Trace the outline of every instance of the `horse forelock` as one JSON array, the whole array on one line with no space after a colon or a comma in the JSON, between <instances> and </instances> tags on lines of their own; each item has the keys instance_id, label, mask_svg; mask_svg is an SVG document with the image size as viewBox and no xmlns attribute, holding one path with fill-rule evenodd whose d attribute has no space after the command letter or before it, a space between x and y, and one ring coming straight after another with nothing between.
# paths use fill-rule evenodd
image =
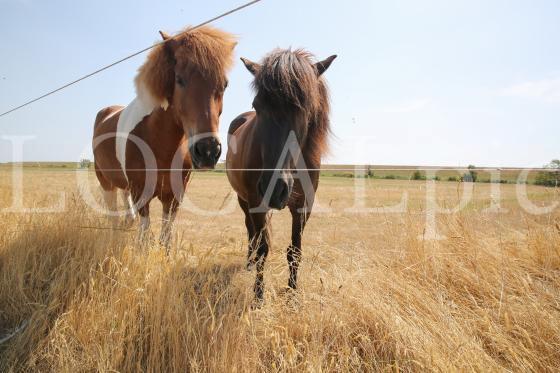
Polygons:
<instances>
[{"instance_id":1,"label":"horse forelock","mask_svg":"<svg viewBox=\"0 0 560 373\"><path fill-rule=\"evenodd\" d=\"M306 145L308 156L315 161L320 162L320 158L327 150L328 136L330 132L329 112L330 110L328 89L323 78L318 76L314 63L314 55L300 48L294 51L278 49L273 51L264 58L253 82L253 86L257 94L261 93L270 98L273 102L278 104L279 116L286 109L298 110L306 114L309 119L309 131Z\"/></svg>"},{"instance_id":2,"label":"horse forelock","mask_svg":"<svg viewBox=\"0 0 560 373\"><path fill-rule=\"evenodd\" d=\"M163 105L172 97L175 83L175 65L188 64L197 69L211 84L220 85L226 81L226 75L233 65L233 50L236 44L236 36L209 26L204 26L194 30L186 29L174 37L177 46L173 52L164 44L157 45L149 53L145 62L139 69L135 82L137 93L157 102L158 104Z\"/></svg>"},{"instance_id":3,"label":"horse forelock","mask_svg":"<svg viewBox=\"0 0 560 373\"><path fill-rule=\"evenodd\" d=\"M261 66L254 80L254 87L257 92L261 92L268 96L273 100L278 102L283 106L290 106L309 113L313 113L317 110L320 103L320 97L316 73L312 63L313 56L309 53L303 50L298 50L294 51L277 49L272 52L263 59Z\"/></svg>"},{"instance_id":4,"label":"horse forelock","mask_svg":"<svg viewBox=\"0 0 560 373\"><path fill-rule=\"evenodd\" d=\"M233 65L233 50L237 42L235 36L231 34L209 26L206 26L190 31L188 29L176 38L180 43L181 47L175 52L175 58L179 61L184 61L193 65L208 79L217 84L223 84L226 80L226 75Z\"/></svg>"}]
</instances>

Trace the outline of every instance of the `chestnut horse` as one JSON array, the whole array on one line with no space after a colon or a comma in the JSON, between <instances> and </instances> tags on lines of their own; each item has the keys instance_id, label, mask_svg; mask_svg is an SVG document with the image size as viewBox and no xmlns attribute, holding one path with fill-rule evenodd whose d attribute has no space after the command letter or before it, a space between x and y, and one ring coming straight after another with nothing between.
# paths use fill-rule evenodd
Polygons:
<instances>
[{"instance_id":1,"label":"chestnut horse","mask_svg":"<svg viewBox=\"0 0 560 373\"><path fill-rule=\"evenodd\" d=\"M153 48L135 78L137 97L128 107L113 106L102 109L97 115L94 127L93 144L96 174L103 190L106 203L116 217L117 189L123 190L128 211L126 220L133 220L137 211L141 219L139 235L143 239L149 227L149 204L152 199L159 198L163 205L163 220L160 242L168 249L172 226L179 204L182 200L192 167L203 169L214 168L221 155L221 144L218 137L219 118L222 111L223 95L227 85L226 74L233 64L233 50L236 44L233 36L220 30L208 26L195 29L188 29L173 37L160 32L164 42Z\"/></svg>"},{"instance_id":2,"label":"chestnut horse","mask_svg":"<svg viewBox=\"0 0 560 373\"><path fill-rule=\"evenodd\" d=\"M256 264L255 298L259 301L263 299L263 271L270 244L269 221L271 208L280 210L288 206L292 216L292 231L291 244L286 252L290 273L288 284L291 289L296 289L298 268L301 258L301 240L305 225L310 216L318 184L321 159L327 148L328 135L330 131L328 90L322 75L329 67L336 56L332 56L321 62L313 63L311 54L302 50L275 50L264 58L260 64L241 58L246 67L254 76L253 86L256 93L253 103L255 111L242 114L231 123L229 130L229 144L227 156L227 174L233 189L237 192L240 205L245 214L245 222L249 237L248 260L247 265L249 270Z\"/></svg>"}]
</instances>

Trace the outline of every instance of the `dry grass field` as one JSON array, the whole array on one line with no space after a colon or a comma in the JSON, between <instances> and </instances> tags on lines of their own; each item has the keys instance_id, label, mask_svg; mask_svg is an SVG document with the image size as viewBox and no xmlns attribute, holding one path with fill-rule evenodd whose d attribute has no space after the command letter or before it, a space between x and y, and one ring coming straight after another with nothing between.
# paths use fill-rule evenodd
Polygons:
<instances>
[{"instance_id":1,"label":"dry grass field","mask_svg":"<svg viewBox=\"0 0 560 373\"><path fill-rule=\"evenodd\" d=\"M0 339L22 324L21 331L0 346L0 371L233 371L558 371L560 367L560 208L543 215L528 214L518 204L514 185L501 185L500 206L508 211L497 213L486 210L497 197L490 184L474 184L473 200L457 214L437 214L437 230L448 238L437 241L425 239L426 182L394 180L365 180L366 207L397 205L405 191L409 200L405 213L358 213L346 210L354 205L354 179L323 177L317 196L322 209L311 218L305 233L298 293L285 293L288 275L285 253L289 240L289 212L276 212L273 217L273 245L265 271L266 301L260 309L251 308L254 273L245 271L246 237L242 216L223 174L196 173L188 192L190 208L181 210L176 226L172 253L168 258L155 244L143 251L135 243L135 231L108 231L108 219L86 205L77 190L76 175L89 177L91 188L98 195L94 174L60 171L25 171L23 193L25 207L52 207L65 191L64 212L30 213L0 213ZM441 206L456 206L461 196L461 183L436 182L437 199ZM560 200L557 190L528 185L529 197L537 206ZM10 171L0 171L0 211L12 204L13 191ZM154 203L152 232L158 235L160 206ZM225 210L221 215L193 213L193 206L207 210Z\"/></svg>"}]
</instances>

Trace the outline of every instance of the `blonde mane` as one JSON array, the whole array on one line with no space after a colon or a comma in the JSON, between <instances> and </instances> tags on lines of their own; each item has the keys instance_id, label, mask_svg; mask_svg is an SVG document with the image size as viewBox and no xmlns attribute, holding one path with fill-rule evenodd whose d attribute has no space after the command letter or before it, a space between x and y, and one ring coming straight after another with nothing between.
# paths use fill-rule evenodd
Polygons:
<instances>
[{"instance_id":1,"label":"blonde mane","mask_svg":"<svg viewBox=\"0 0 560 373\"><path fill-rule=\"evenodd\" d=\"M204 26L194 30L186 29L174 37L172 42L176 45L174 52L164 43L154 47L147 57L146 61L139 69L135 81L137 93L139 97L149 94L149 101L159 104L163 104L172 98L175 81L175 74L174 69L176 64L188 63L192 65L207 79L218 86L226 81L226 74L233 65L233 50L237 42L235 36L221 30L208 26Z\"/></svg>"}]
</instances>

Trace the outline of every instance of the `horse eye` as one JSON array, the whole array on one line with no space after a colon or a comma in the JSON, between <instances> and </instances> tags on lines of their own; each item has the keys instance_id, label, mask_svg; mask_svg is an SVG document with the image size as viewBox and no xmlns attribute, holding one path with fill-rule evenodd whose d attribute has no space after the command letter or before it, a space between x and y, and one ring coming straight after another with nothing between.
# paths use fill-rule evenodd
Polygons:
<instances>
[{"instance_id":1,"label":"horse eye","mask_svg":"<svg viewBox=\"0 0 560 373\"><path fill-rule=\"evenodd\" d=\"M229 84L229 82L227 79L224 84L223 90L225 91Z\"/></svg>"},{"instance_id":2,"label":"horse eye","mask_svg":"<svg viewBox=\"0 0 560 373\"><path fill-rule=\"evenodd\" d=\"M178 76L177 75L176 80L177 84L183 87L184 87L186 83L185 82L182 77Z\"/></svg>"}]
</instances>

